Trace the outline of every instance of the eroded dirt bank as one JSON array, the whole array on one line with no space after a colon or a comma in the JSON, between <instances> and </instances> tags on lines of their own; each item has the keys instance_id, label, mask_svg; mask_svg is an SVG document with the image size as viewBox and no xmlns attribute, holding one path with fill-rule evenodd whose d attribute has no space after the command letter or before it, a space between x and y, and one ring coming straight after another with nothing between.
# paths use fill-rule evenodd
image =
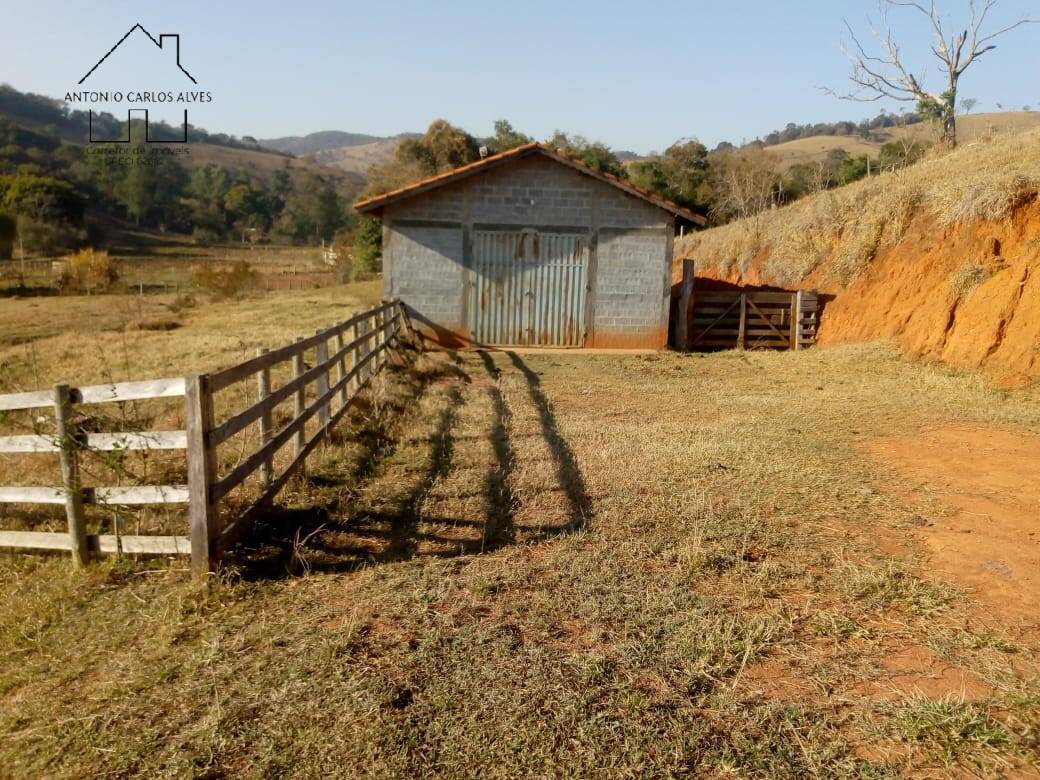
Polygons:
<instances>
[{"instance_id":1,"label":"eroded dirt bank","mask_svg":"<svg viewBox=\"0 0 1040 780\"><path fill-rule=\"evenodd\" d=\"M938 359L958 367L982 369L1006 383L1019 384L1040 378L1040 204L1036 200L1017 209L1009 220L978 222L943 228L926 215L916 218L900 242L881 248L863 273L844 289L822 270L813 271L799 286L835 295L824 312L819 337L820 346L892 338L911 357ZM768 274L770 251L767 247L743 271L733 263L724 273L706 263L698 268L698 276L740 284L785 286Z\"/></svg>"}]
</instances>

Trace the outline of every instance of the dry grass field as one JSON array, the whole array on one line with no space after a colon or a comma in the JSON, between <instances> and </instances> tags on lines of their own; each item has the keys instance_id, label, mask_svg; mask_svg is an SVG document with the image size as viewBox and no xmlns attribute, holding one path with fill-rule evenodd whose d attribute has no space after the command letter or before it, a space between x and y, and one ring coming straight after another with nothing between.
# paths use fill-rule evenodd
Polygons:
<instances>
[{"instance_id":1,"label":"dry grass field","mask_svg":"<svg viewBox=\"0 0 1040 780\"><path fill-rule=\"evenodd\" d=\"M891 347L875 345L791 353L609 355L482 353L415 353L382 378L222 574L206 584L190 581L184 561L107 561L75 573L62 558L0 555L0 774L6 776L395 777L870 777L1025 776L1040 769L1037 612L1002 609L1004 603L1028 604L1030 558L950 559L930 538L953 526L987 538L1000 522L960 511L954 474L915 474L899 456L917 438L939 451L951 425L1032 451L1040 437L1040 398L1035 391L998 392L979 377L901 360ZM38 345L45 383L71 370L69 356L132 353L146 376L226 363L269 338L309 330L376 290L335 288L198 309L167 332L107 330L54 336ZM0 351L5 376L30 376L17 347ZM85 358L74 373L104 370Z\"/></svg>"}]
</instances>

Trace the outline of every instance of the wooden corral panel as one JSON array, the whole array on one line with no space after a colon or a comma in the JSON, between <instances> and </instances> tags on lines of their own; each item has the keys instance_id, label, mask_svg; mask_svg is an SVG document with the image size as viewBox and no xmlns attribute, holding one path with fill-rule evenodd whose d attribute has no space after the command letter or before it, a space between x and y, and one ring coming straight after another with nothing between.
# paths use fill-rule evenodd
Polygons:
<instances>
[{"instance_id":1,"label":"wooden corral panel","mask_svg":"<svg viewBox=\"0 0 1040 780\"><path fill-rule=\"evenodd\" d=\"M809 292L777 292L727 290L723 291L699 291L694 293L690 316L688 348L769 349L802 349L815 343L819 306L817 294Z\"/></svg>"}]
</instances>

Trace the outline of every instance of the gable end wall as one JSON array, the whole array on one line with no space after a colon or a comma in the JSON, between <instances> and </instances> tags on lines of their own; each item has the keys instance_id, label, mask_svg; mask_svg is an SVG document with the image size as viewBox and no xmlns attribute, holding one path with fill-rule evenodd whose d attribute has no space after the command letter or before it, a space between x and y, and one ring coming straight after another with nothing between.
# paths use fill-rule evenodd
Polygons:
<instances>
[{"instance_id":1,"label":"gable end wall","mask_svg":"<svg viewBox=\"0 0 1040 780\"><path fill-rule=\"evenodd\" d=\"M591 287L587 346L660 348L666 344L673 217L668 212L545 157L532 156L385 208L384 284L387 297L401 296L417 323L431 335L450 346L462 345L468 339L469 247L472 230L535 228L544 232L559 230L584 232L593 249L590 265Z\"/></svg>"}]
</instances>

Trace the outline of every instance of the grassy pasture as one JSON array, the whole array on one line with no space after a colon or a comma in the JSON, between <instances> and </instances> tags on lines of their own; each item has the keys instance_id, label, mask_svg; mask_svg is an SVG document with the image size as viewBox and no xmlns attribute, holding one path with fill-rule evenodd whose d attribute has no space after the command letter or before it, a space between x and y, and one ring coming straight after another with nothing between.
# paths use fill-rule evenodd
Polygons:
<instances>
[{"instance_id":1,"label":"grassy pasture","mask_svg":"<svg viewBox=\"0 0 1040 780\"><path fill-rule=\"evenodd\" d=\"M1037 636L978 608L971 595L930 574L913 519L924 509L890 488L893 475L863 454L863 442L948 421L1040 433L1040 397L994 390L982 378L904 361L883 345L778 354L724 353L703 356L471 353L418 355L380 381L219 579L191 583L182 563L108 561L77 574L60 558L0 556L0 763L9 775L489 777L546 776L868 777L1022 773L1040 768ZM360 303L369 288L331 289L195 310L176 331L143 334L140 345L114 330L48 339L46 382L68 369L61 357L74 343L133 350L148 375L176 373L190 360L218 365L276 333L284 337L328 321L350 295ZM14 347L0 354L25 382L26 368Z\"/></svg>"},{"instance_id":2,"label":"grassy pasture","mask_svg":"<svg viewBox=\"0 0 1040 780\"><path fill-rule=\"evenodd\" d=\"M327 273L333 269L323 263L320 247L307 247L237 243L217 245L198 245L185 236L144 231L120 229L109 251L119 278L113 286L114 291L135 292L155 293L161 291L191 293L193 268L203 265L225 265L245 261L257 272L266 276ZM0 293L40 295L53 292L56 274L49 261L36 259L24 264L17 260L0 262ZM0 337L10 340L10 334L2 333Z\"/></svg>"}]
</instances>

